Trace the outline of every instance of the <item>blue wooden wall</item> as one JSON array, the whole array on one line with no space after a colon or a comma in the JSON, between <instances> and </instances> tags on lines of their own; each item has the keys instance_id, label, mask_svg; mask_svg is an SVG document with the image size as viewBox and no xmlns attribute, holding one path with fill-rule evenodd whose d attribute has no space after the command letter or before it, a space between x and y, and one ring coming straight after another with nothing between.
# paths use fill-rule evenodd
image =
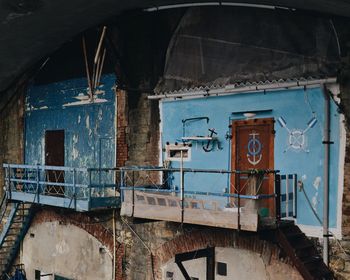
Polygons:
<instances>
[{"instance_id":1,"label":"blue wooden wall","mask_svg":"<svg viewBox=\"0 0 350 280\"><path fill-rule=\"evenodd\" d=\"M88 94L87 89L87 82L85 78L68 80L49 84L31 87L28 91L26 97L25 124L25 162L28 164L45 164L45 130L65 130L65 166L74 167L115 167L115 134L116 130L115 125L115 96L113 88L115 83L115 76L110 74L102 76L101 83L96 93L96 100L91 104L87 99Z\"/></svg>"}]
</instances>

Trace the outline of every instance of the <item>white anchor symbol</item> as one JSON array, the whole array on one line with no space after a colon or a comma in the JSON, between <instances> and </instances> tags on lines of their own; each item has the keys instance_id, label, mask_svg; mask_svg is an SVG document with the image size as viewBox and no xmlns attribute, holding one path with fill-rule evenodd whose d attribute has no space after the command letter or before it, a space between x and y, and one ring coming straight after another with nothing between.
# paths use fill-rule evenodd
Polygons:
<instances>
[{"instance_id":1,"label":"white anchor symbol","mask_svg":"<svg viewBox=\"0 0 350 280\"><path fill-rule=\"evenodd\" d=\"M251 136L248 142L248 149L247 158L250 164L255 165L256 165L261 161L262 157L261 150L262 152L262 145L258 138L257 137L259 134L253 131L251 134L248 134Z\"/></svg>"}]
</instances>

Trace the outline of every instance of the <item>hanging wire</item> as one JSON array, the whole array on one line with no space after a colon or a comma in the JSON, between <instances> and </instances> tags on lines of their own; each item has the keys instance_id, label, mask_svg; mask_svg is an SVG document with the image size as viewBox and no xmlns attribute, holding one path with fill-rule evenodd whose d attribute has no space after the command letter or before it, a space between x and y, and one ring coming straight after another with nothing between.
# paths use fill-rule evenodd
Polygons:
<instances>
[{"instance_id":1,"label":"hanging wire","mask_svg":"<svg viewBox=\"0 0 350 280\"><path fill-rule=\"evenodd\" d=\"M312 205L312 204L307 194L306 193L304 188L302 188L303 193L313 213L320 224L321 225L323 224L321 219ZM334 239L336 244L338 245L341 250L346 256L350 257L350 254L346 252L344 248L336 237L334 233L329 230L328 229L328 233L331 234Z\"/></svg>"}]
</instances>

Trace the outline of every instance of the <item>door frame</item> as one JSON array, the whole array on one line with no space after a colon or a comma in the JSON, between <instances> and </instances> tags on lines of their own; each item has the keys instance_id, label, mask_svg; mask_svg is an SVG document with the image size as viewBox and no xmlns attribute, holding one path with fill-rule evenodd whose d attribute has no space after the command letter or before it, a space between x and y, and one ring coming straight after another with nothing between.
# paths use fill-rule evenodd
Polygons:
<instances>
[{"instance_id":1,"label":"door frame","mask_svg":"<svg viewBox=\"0 0 350 280\"><path fill-rule=\"evenodd\" d=\"M231 163L231 170L236 170L237 165L236 160L237 156L236 155L236 151L237 145L236 140L237 134L236 127L248 126L265 125L267 124L271 126L271 134L269 144L269 156L268 161L269 169L273 170L274 168L274 125L275 121L273 117L269 118L263 118L232 120L231 125L232 138L231 139L231 153L230 157ZM234 193L237 191L231 186L236 186L236 181L237 177L235 173L231 173L230 184L230 193ZM270 194L274 192L274 183L273 185L274 180L273 176L269 175L269 186L268 190Z\"/></svg>"}]
</instances>

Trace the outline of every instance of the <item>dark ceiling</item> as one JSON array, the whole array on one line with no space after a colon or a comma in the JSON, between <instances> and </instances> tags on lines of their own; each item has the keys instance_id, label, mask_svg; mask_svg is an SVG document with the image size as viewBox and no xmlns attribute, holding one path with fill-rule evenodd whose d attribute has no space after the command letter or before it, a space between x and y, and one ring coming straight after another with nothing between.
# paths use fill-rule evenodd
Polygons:
<instances>
[{"instance_id":1,"label":"dark ceiling","mask_svg":"<svg viewBox=\"0 0 350 280\"><path fill-rule=\"evenodd\" d=\"M32 66L60 47L64 43L76 35L111 18L133 10L179 3L209 2L214 3L213 1L165 0L102 0L94 1L72 0L0 0L0 94L7 91L15 80ZM318 12L341 16L350 17L350 1L346 0L240 0L239 3L281 6ZM225 4L229 2L219 1Z\"/></svg>"}]
</instances>

